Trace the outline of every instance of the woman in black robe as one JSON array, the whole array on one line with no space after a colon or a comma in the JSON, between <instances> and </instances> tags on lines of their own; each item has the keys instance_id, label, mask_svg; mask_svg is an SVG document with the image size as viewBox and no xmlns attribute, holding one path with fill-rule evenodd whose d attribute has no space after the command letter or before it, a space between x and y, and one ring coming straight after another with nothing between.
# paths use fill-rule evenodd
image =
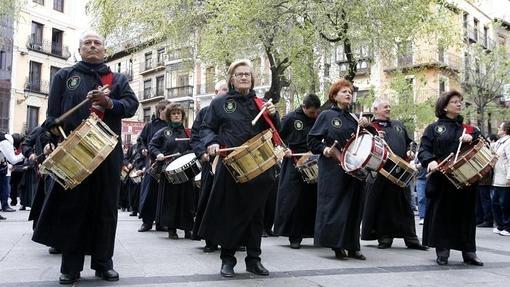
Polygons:
<instances>
[{"instance_id":1,"label":"woman in black robe","mask_svg":"<svg viewBox=\"0 0 510 287\"><path fill-rule=\"evenodd\" d=\"M161 198L157 212L160 224L168 227L168 237L171 239L178 239L176 229L184 230L186 239L191 239L191 231L193 227L194 206L193 183L194 178L179 184L172 184L162 175L159 186ZM184 109L178 104L169 104L166 109L166 115L168 123L167 127L160 130L155 134L148 146L150 153L159 161L165 161L164 156L179 153L182 155L193 151L188 141L176 141L176 138L189 138L190 132L184 128L183 121L185 114ZM169 160L174 160L176 157Z\"/></svg>"},{"instance_id":2,"label":"woman in black robe","mask_svg":"<svg viewBox=\"0 0 510 287\"><path fill-rule=\"evenodd\" d=\"M426 190L427 204L423 233L423 245L435 247L437 256L436 262L440 265L447 265L451 248L462 251L464 263L472 265L482 266L483 264L477 256L475 239L476 229L475 204L477 184L458 190L441 172L434 172L427 180ZM422 165L427 168L428 172L435 171L439 163L451 153L455 154L459 144L459 138L464 143L468 143L480 136L478 130L469 125L463 124L463 118L460 114L463 107L463 97L458 91L449 91L441 95L436 102L435 113L438 120L426 127L422 137L418 157ZM461 137L464 128L467 132Z\"/></svg>"},{"instance_id":3,"label":"woman in black robe","mask_svg":"<svg viewBox=\"0 0 510 287\"><path fill-rule=\"evenodd\" d=\"M308 144L313 154L320 154L318 162L319 168L317 202L317 211L315 225L314 243L318 246L333 248L336 258L341 259L348 257L363 260L367 259L360 251L360 227L363 205L363 194L364 182L346 173L340 165L337 159L338 151L343 148L349 139L357 130L358 122L354 116L349 113L348 108L352 101L352 82L342 79L333 84L329 92L329 99L334 105L328 110L322 111L308 135ZM363 126L368 126L368 119L361 118L359 124ZM334 148L330 147L337 141Z\"/></svg>"}]
</instances>

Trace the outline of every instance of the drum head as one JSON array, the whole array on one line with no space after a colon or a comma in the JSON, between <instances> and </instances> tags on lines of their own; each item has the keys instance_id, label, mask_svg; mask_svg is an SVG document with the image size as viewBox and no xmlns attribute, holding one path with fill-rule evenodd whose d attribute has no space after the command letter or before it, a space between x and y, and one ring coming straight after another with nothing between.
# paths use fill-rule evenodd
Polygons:
<instances>
[{"instance_id":1,"label":"drum head","mask_svg":"<svg viewBox=\"0 0 510 287\"><path fill-rule=\"evenodd\" d=\"M194 181L200 181L201 179L201 172L195 176Z\"/></svg>"},{"instance_id":2,"label":"drum head","mask_svg":"<svg viewBox=\"0 0 510 287\"><path fill-rule=\"evenodd\" d=\"M359 135L357 139L350 142L345 148L344 167L347 172L352 171L358 169L362 167L364 163L371 153L372 146L373 142L373 136L369 134L365 133Z\"/></svg>"},{"instance_id":3,"label":"drum head","mask_svg":"<svg viewBox=\"0 0 510 287\"><path fill-rule=\"evenodd\" d=\"M191 153L189 153L178 158L173 161L166 167L165 171L170 171L175 170L184 166L196 158L195 154Z\"/></svg>"}]
</instances>

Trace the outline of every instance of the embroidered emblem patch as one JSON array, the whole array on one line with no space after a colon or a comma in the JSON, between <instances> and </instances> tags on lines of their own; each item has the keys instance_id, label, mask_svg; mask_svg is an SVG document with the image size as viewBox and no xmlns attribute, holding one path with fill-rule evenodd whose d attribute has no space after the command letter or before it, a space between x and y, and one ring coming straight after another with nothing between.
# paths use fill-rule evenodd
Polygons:
<instances>
[{"instance_id":1,"label":"embroidered emblem patch","mask_svg":"<svg viewBox=\"0 0 510 287\"><path fill-rule=\"evenodd\" d=\"M225 112L229 113L233 113L236 109L236 104L235 100L231 99L230 99L225 102L224 107Z\"/></svg>"},{"instance_id":2,"label":"embroidered emblem patch","mask_svg":"<svg viewBox=\"0 0 510 287\"><path fill-rule=\"evenodd\" d=\"M300 120L295 120L294 122L294 126L295 130L299 130L298 131L303 129L303 125L304 126L302 121Z\"/></svg>"},{"instance_id":3,"label":"embroidered emblem patch","mask_svg":"<svg viewBox=\"0 0 510 287\"><path fill-rule=\"evenodd\" d=\"M403 131L402 127L398 126L395 126L394 128L398 134L402 133Z\"/></svg>"},{"instance_id":4,"label":"embroidered emblem patch","mask_svg":"<svg viewBox=\"0 0 510 287\"><path fill-rule=\"evenodd\" d=\"M342 121L338 118L333 118L331 122L331 125L336 128L340 128L342 125Z\"/></svg>"},{"instance_id":5,"label":"embroidered emblem patch","mask_svg":"<svg viewBox=\"0 0 510 287\"><path fill-rule=\"evenodd\" d=\"M165 135L166 137L170 137L172 134L172 130L168 129L166 130L165 131Z\"/></svg>"},{"instance_id":6,"label":"embroidered emblem patch","mask_svg":"<svg viewBox=\"0 0 510 287\"><path fill-rule=\"evenodd\" d=\"M439 125L435 127L435 132L439 134L444 134L442 133L446 132L446 127L442 125Z\"/></svg>"},{"instance_id":7,"label":"embroidered emblem patch","mask_svg":"<svg viewBox=\"0 0 510 287\"><path fill-rule=\"evenodd\" d=\"M70 90L74 90L80 85L81 79L79 76L73 76L69 78L66 83L68 89Z\"/></svg>"}]
</instances>

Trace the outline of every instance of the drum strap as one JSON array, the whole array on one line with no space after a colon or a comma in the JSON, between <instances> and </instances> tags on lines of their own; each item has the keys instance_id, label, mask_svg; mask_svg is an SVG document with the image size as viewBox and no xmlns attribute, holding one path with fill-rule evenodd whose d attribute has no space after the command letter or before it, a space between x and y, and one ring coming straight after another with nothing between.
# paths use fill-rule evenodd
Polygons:
<instances>
[{"instance_id":1,"label":"drum strap","mask_svg":"<svg viewBox=\"0 0 510 287\"><path fill-rule=\"evenodd\" d=\"M474 127L470 125L466 124L463 124L463 128L467 129L466 130L466 133L469 134L473 134L474 132Z\"/></svg>"},{"instance_id":2,"label":"drum strap","mask_svg":"<svg viewBox=\"0 0 510 287\"><path fill-rule=\"evenodd\" d=\"M187 137L190 138L191 138L191 130L188 128L184 128L184 132Z\"/></svg>"},{"instance_id":3,"label":"drum strap","mask_svg":"<svg viewBox=\"0 0 510 287\"><path fill-rule=\"evenodd\" d=\"M263 117L265 121L269 126L272 132L272 139L274 144L278 146L282 146L286 147L278 132L268 112L267 111L263 113ZM263 100L257 97L253 97L259 111L263 109L264 102Z\"/></svg>"},{"instance_id":4,"label":"drum strap","mask_svg":"<svg viewBox=\"0 0 510 287\"><path fill-rule=\"evenodd\" d=\"M111 90L113 79L113 73L111 72L109 72L101 76L100 79L103 86L108 85L110 88ZM90 109L91 113L94 112L101 120L102 118L103 120L105 111L104 108L97 106L92 105Z\"/></svg>"}]
</instances>

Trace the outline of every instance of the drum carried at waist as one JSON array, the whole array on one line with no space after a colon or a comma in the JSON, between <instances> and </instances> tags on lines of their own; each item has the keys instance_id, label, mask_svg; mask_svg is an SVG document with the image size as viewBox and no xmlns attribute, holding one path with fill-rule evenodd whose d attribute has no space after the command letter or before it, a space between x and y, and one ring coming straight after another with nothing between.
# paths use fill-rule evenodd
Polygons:
<instances>
[{"instance_id":1,"label":"drum carried at waist","mask_svg":"<svg viewBox=\"0 0 510 287\"><path fill-rule=\"evenodd\" d=\"M75 187L90 175L104 160L113 150L118 142L118 136L98 117L93 113L85 120L62 142L57 147L46 159L40 166L40 172L49 174L53 179L66 189L71 189Z\"/></svg>"},{"instance_id":2,"label":"drum carried at waist","mask_svg":"<svg viewBox=\"0 0 510 287\"><path fill-rule=\"evenodd\" d=\"M385 177L390 181L395 184L403 188L407 186L412 179L416 176L417 172L410 164L395 154L390 152L388 157L382 168L378 172Z\"/></svg>"},{"instance_id":3,"label":"drum carried at waist","mask_svg":"<svg viewBox=\"0 0 510 287\"><path fill-rule=\"evenodd\" d=\"M319 155L315 155L311 154L309 155L305 155L300 158L297 162L296 164L296 168L299 172L306 183L311 184L317 183L318 173L319 173L318 162Z\"/></svg>"},{"instance_id":4,"label":"drum carried at waist","mask_svg":"<svg viewBox=\"0 0 510 287\"><path fill-rule=\"evenodd\" d=\"M487 143L483 138L479 138L472 143L468 145L463 146L456 162L454 157L452 157L444 164L438 167L439 171L444 174L457 189L461 189L469 186L475 183L485 176L486 174L490 172L495 165L498 157L492 153Z\"/></svg>"},{"instance_id":5,"label":"drum carried at waist","mask_svg":"<svg viewBox=\"0 0 510 287\"><path fill-rule=\"evenodd\" d=\"M272 138L272 133L269 129L258 134L254 137L243 144L243 148L236 149L223 159L223 162L227 169L238 183L243 183L251 180L274 166L277 162L282 160L284 156L284 149L279 146L275 148L271 140Z\"/></svg>"},{"instance_id":6,"label":"drum carried at waist","mask_svg":"<svg viewBox=\"0 0 510 287\"><path fill-rule=\"evenodd\" d=\"M141 170L136 170L134 169L129 173L129 177L132 181L132 182L136 184L141 183L143 176L143 172L139 171Z\"/></svg>"},{"instance_id":7,"label":"drum carried at waist","mask_svg":"<svg viewBox=\"0 0 510 287\"><path fill-rule=\"evenodd\" d=\"M350 138L342 150L339 160L342 167L347 173L361 180L365 180L371 171L379 171L385 163L388 157L388 152L385 146L383 139L366 131L360 131L358 138L354 135Z\"/></svg>"},{"instance_id":8,"label":"drum carried at waist","mask_svg":"<svg viewBox=\"0 0 510 287\"><path fill-rule=\"evenodd\" d=\"M182 156L176 159L167 165L164 172L169 182L173 184L178 184L186 182L195 178L201 171L201 165L198 159L193 152Z\"/></svg>"}]
</instances>

